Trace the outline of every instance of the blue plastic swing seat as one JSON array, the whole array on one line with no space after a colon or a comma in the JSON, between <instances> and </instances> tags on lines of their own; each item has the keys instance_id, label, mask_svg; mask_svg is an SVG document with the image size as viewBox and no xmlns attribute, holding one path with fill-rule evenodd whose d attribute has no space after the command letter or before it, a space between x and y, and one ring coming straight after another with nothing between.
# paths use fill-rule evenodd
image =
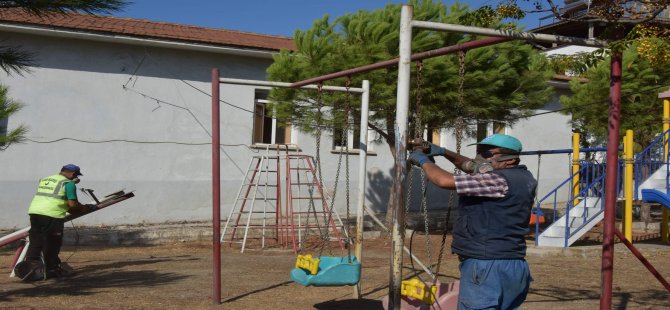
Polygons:
<instances>
[{"instance_id":1,"label":"blue plastic swing seat","mask_svg":"<svg viewBox=\"0 0 670 310\"><path fill-rule=\"evenodd\" d=\"M316 274L312 275L307 271L303 269L297 268L292 269L290 274L292 281L305 286L337 286L354 285L358 283L360 279L361 265L359 261L353 255L350 262L347 256L341 257L321 256L318 270Z\"/></svg>"}]
</instances>

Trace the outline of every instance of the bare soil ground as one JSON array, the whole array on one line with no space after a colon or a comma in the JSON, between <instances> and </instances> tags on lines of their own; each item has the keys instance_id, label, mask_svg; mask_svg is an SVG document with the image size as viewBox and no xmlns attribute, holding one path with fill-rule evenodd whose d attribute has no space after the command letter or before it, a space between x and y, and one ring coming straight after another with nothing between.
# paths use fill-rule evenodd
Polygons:
<instances>
[{"instance_id":1,"label":"bare soil ground","mask_svg":"<svg viewBox=\"0 0 670 310\"><path fill-rule=\"evenodd\" d=\"M77 271L75 275L66 279L27 283L8 277L13 253L10 247L0 249L0 275L0 309L259 309L263 308L288 309L382 309L381 298L388 293L390 243L386 238L366 240L363 257L362 300L353 300L353 287L303 287L290 281L289 272L296 260L292 251L278 250L249 250L242 254L234 248L222 247L222 304L212 302L212 243L191 242L154 246L93 247L65 247L60 256ZM595 309L599 308L601 273L600 246L586 243L563 251L544 252L530 246L528 259L534 279L529 296L521 309ZM623 245L617 243L614 260L614 279L612 303L614 309L670 309L670 294ZM663 276L670 279L670 246L659 243L656 238L635 243ZM458 278L457 259L449 253L447 240L447 250L439 270L441 281L448 282ZM413 252L427 262L423 236L415 236ZM432 263L436 263L441 236L435 234L432 238ZM415 273L407 260L403 275L409 277ZM345 255L336 248L334 255Z\"/></svg>"}]
</instances>

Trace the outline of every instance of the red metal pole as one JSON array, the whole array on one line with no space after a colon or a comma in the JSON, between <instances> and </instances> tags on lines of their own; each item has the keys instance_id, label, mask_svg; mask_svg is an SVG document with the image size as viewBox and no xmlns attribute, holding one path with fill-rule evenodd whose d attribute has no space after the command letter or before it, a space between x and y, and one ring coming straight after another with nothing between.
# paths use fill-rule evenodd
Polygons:
<instances>
[{"instance_id":1,"label":"red metal pole","mask_svg":"<svg viewBox=\"0 0 670 310\"><path fill-rule=\"evenodd\" d=\"M663 277L643 255L633 245L633 244L628 241L625 237L619 230L615 229L615 233L617 237L621 240L621 242L625 244L632 253L633 255L637 257L640 261L659 281L665 288L670 293L670 284Z\"/></svg>"},{"instance_id":2,"label":"red metal pole","mask_svg":"<svg viewBox=\"0 0 670 310\"><path fill-rule=\"evenodd\" d=\"M467 50L505 42L509 41L512 39L500 37L490 37L445 47L420 53L412 54L411 60L414 61L440 56L456 52L463 50ZM317 83L338 78L367 72L383 68L393 67L398 65L399 58L393 59L350 69L324 75L297 82L291 84L290 87L294 88Z\"/></svg>"},{"instance_id":3,"label":"red metal pole","mask_svg":"<svg viewBox=\"0 0 670 310\"><path fill-rule=\"evenodd\" d=\"M606 188L604 218L604 228L602 250L601 281L601 287L600 310L610 310L612 302L613 266L614 239L615 221L615 213L618 164L618 158L620 119L621 96L622 58L621 52L613 51L611 57L611 70L610 103L608 137L608 148L606 154L606 175L605 186Z\"/></svg>"},{"instance_id":4,"label":"red metal pole","mask_svg":"<svg viewBox=\"0 0 670 310\"><path fill-rule=\"evenodd\" d=\"M213 68L211 73L212 83L212 182L213 186L212 191L213 206L212 204L213 218L213 235L212 239L213 245L213 292L212 297L213 303L217 305L221 303L221 263L220 240L220 147L220 134L219 87L220 89L219 77L220 77L218 68Z\"/></svg>"}]
</instances>

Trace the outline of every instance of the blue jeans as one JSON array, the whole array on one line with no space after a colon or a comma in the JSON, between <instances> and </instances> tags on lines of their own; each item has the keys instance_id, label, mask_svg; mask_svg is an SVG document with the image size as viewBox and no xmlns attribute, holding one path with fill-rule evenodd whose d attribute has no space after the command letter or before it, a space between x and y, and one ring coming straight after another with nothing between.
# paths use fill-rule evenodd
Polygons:
<instances>
[{"instance_id":1,"label":"blue jeans","mask_svg":"<svg viewBox=\"0 0 670 310\"><path fill-rule=\"evenodd\" d=\"M474 259L470 258L461 262L459 267L461 276L459 289L458 310L481 309L497 309L495 310L517 309L523 302L526 298L532 280L527 262L523 259L486 260Z\"/></svg>"}]
</instances>

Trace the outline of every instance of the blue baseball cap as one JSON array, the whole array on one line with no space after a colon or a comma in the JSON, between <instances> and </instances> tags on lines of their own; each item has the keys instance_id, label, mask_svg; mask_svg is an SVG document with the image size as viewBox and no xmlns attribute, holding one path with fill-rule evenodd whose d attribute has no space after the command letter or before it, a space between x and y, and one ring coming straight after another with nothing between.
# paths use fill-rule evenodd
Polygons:
<instances>
[{"instance_id":1,"label":"blue baseball cap","mask_svg":"<svg viewBox=\"0 0 670 310\"><path fill-rule=\"evenodd\" d=\"M500 134L494 134L487 137L477 143L471 144L472 145L476 144L477 145L489 145L509 149L516 152L522 152L522 145L520 141L516 138L508 135Z\"/></svg>"},{"instance_id":2,"label":"blue baseball cap","mask_svg":"<svg viewBox=\"0 0 670 310\"><path fill-rule=\"evenodd\" d=\"M62 167L62 170L66 170L70 171L75 172L76 175L83 175L80 171L80 167L76 165L72 164L67 164Z\"/></svg>"}]
</instances>

